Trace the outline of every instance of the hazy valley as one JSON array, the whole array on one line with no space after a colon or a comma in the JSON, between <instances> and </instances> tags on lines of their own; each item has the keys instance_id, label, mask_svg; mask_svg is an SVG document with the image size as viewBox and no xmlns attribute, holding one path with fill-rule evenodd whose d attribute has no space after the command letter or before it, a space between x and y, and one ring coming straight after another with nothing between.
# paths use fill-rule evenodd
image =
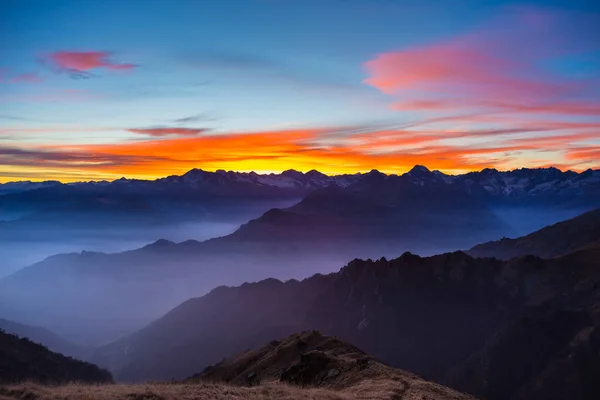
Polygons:
<instances>
[{"instance_id":1,"label":"hazy valley","mask_svg":"<svg viewBox=\"0 0 600 400\"><path fill-rule=\"evenodd\" d=\"M34 248L42 232L64 244L77 247L82 228L115 238L114 233L140 241L157 231L178 236L207 234L207 240L155 240L137 249L113 253L88 251L55 255L0 279L0 328L46 346L49 350L3 333L4 383L17 383L24 378L42 383L97 382L104 380L140 383L103 389L74 385L48 389L34 384L3 386L0 395L76 399L85 393L96 393L100 399L151 395L170 398L232 398L248 396L270 398L416 398L455 399L470 398L450 388L484 399L545 399L551 393L577 393L583 399L600 392L592 376L600 369L599 349L600 262L600 172L592 171L579 174L548 169L501 172L493 170L450 176L418 166L400 177L377 172L339 177L291 172L267 176L231 173L192 171L182 177L169 177L168 196L159 194L164 180L93 184L29 186L0 196L4 209L30 213L5 223L3 243L10 237ZM84 367L57 354L53 362L64 367L39 366L36 371L61 370L63 375L35 375L26 369L45 350L93 362L113 375L79 375ZM230 227L245 218L231 233L207 230L214 223ZM147 385L142 382L174 380L180 383ZM44 207L49 198L63 208ZM30 238L18 233L36 231ZM65 189L70 196L58 196Z\"/></svg>"},{"instance_id":2,"label":"hazy valley","mask_svg":"<svg viewBox=\"0 0 600 400\"><path fill-rule=\"evenodd\" d=\"M332 273L353 258L394 258L407 250L424 256L471 247L481 242L531 232L526 228L544 226L599 206L600 172L590 171L579 174L551 169L500 172L493 170L450 176L418 166L403 175L387 175L377 172L329 177L315 171L304 174L290 170L280 175L242 174L222 171L214 173L193 170L186 174L153 181L120 180L110 183L51 184L45 187L11 192L0 197L3 209L30 214L3 224L3 240L9 253L26 251L28 258L51 243L60 243L61 248L75 248L83 243L94 243L101 248L124 248L147 240L146 245L123 252L104 253L84 248L82 252L52 256L0 280L0 312L8 319L17 319L28 324L45 326L73 340L93 344L105 343L145 325L191 297L197 297L220 285L235 285L267 278L302 279L317 273Z\"/></svg>"}]
</instances>

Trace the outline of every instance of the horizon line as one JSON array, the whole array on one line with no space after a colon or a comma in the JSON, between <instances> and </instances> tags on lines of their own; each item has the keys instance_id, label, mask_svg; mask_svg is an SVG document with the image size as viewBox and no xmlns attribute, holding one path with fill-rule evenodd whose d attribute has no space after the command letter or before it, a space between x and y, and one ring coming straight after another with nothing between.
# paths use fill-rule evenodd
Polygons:
<instances>
[{"instance_id":1,"label":"horizon line","mask_svg":"<svg viewBox=\"0 0 600 400\"><path fill-rule=\"evenodd\" d=\"M520 170L542 170L555 169L562 173L573 172L579 174L589 171L600 171L600 169L589 168L580 170L570 168L568 169L562 169L551 165L535 167L524 167L504 170L492 167L472 170L462 173L447 173L438 169L432 170L424 165L416 164L410 169L401 173L387 172L374 168L367 171L360 171L353 173L325 173L313 168L309 170L299 170L291 168L279 171L262 171L258 172L254 170L236 170L212 169L192 168L179 175L173 174L146 179L140 178L128 178L124 176L112 179L65 180L55 179L46 179L4 180L0 177L0 185L19 183L33 183L56 182L63 184L105 182L112 183L120 180L153 182L175 176L179 177L194 171L200 171L210 173L220 173L255 174L260 176L281 175L286 172L297 172L305 175L311 172L316 172L330 177L354 175L365 175L372 172L378 172L388 176L403 176L418 167L423 167L432 172L438 172L448 176L458 176L490 170L494 170L501 173L513 172Z\"/></svg>"}]
</instances>

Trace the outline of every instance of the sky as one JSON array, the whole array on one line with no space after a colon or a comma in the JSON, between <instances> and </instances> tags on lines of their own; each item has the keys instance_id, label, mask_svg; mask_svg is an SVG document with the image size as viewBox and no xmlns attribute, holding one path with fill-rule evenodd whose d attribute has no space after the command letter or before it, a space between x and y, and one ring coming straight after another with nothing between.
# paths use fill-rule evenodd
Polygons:
<instances>
[{"instance_id":1,"label":"sky","mask_svg":"<svg viewBox=\"0 0 600 400\"><path fill-rule=\"evenodd\" d=\"M600 166L600 2L569 0L519 2L484 0L221 0L217 1L173 0L1 0L0 5L0 182L51 179L71 181L129 178L151 179L185 172L191 169L272 172L315 169L330 174L362 172L374 169L389 173L402 173L419 164L451 174L488 168L554 167L579 171Z\"/></svg>"}]
</instances>

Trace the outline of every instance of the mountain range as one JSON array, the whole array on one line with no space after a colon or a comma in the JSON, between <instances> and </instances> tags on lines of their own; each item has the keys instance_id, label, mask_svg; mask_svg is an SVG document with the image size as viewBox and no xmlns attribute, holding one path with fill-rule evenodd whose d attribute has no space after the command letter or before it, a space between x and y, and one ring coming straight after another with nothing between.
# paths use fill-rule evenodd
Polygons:
<instances>
[{"instance_id":1,"label":"mountain range","mask_svg":"<svg viewBox=\"0 0 600 400\"><path fill-rule=\"evenodd\" d=\"M0 316L47 327L71 340L85 340L100 344L86 359L110 370L119 382L185 380L185 385L215 382L252 386L263 382L321 386L355 394L357 390L418 389L413 395L439 392L458 399L461 395L425 379L489 400L596 398L600 393L596 377L600 372L600 212L596 171L573 173L551 169L502 172L490 170L452 177L418 166L405 175L387 175L375 171L357 176L345 176L343 183L307 188L301 199L286 207L270 209L227 235L203 241L190 240L178 243L162 239L136 250L111 254L87 251L53 256L0 280ZM171 177L178 184L206 186L197 193L215 193L205 187L219 186L221 199L244 195L224 187L240 187L236 173L216 172L195 183L191 178ZM537 224L549 221L542 229L511 239L519 229L514 221L533 214ZM48 342L59 337L46 330L4 321L10 329L30 332ZM268 190L288 200L299 193L271 185ZM50 186L4 195L0 198L36 193L65 185ZM561 212L585 214L557 223ZM133 187L140 183L122 180L120 184ZM257 197L273 200L265 191Z\"/></svg>"},{"instance_id":2,"label":"mountain range","mask_svg":"<svg viewBox=\"0 0 600 400\"><path fill-rule=\"evenodd\" d=\"M574 206L595 204L595 197L600 194L600 171L590 170L579 173L571 171L561 171L555 168L523 169L504 172L490 169L459 175L447 175L438 171L431 172L425 166L417 166L403 175L386 175L374 170L366 174L352 174L329 176L314 170L304 173L292 170L285 171L280 174L265 174L247 173L219 170L212 173L195 168L180 176L175 175L150 181L122 178L111 182L107 181L78 182L63 184L57 181L35 182L11 182L0 185L0 220L12 220L24 217L42 219L45 214L76 212L103 212L108 215L120 210L141 213L165 213L164 218L176 218L167 209L174 206L184 207L188 217L202 218L224 209L231 214L241 209L234 204L240 201L250 203L301 198L313 190L330 186L348 187L374 174L379 174L398 182L395 178L402 178L402 182L429 187L454 186L494 204L513 204L517 201L519 206L547 203L551 205ZM112 208L104 210L103 206Z\"/></svg>"},{"instance_id":3,"label":"mountain range","mask_svg":"<svg viewBox=\"0 0 600 400\"><path fill-rule=\"evenodd\" d=\"M247 191L250 187L255 190L273 188L304 193L313 189L325 187L334 184L341 187L349 186L366 174L360 173L329 176L315 170L304 173L290 169L279 174L258 174L254 172L241 172L218 170L214 172L193 169L182 175L174 175L154 180L143 180L122 178L114 181L96 181L68 183L64 184L58 181L31 182L27 181L0 183L0 194L8 194L55 187L89 187L127 188L132 191L155 190L161 187L197 189L215 194L234 193L238 191ZM490 168L459 175L448 175L436 170L432 172L426 167L418 165L403 175L389 175L408 177L415 182L423 185L435 182L448 184L457 183L475 190L482 187L490 196L507 197L523 197L531 195L564 195L588 191L590 185L597 184L600 179L600 171L590 169L582 172L564 171L552 167L532 169L524 168L508 171L500 171Z\"/></svg>"},{"instance_id":4,"label":"mountain range","mask_svg":"<svg viewBox=\"0 0 600 400\"><path fill-rule=\"evenodd\" d=\"M214 214L228 214L239 199L257 199L263 205L306 193L302 199L285 208L274 208L242 225L230 234L204 241L189 240L177 243L167 240L160 240L136 250L111 254L89 251L53 256L0 280L0 312L8 318L29 324L41 324L72 340L89 339L94 343L106 342L137 329L155 319L186 299L200 295L219 285L234 285L272 277L280 279L304 278L313 274L333 272L351 258L396 257L405 250L426 255L467 248L483 241L516 234L524 212L538 224L554 223L562 215L582 212L600 204L598 171L562 172L554 168L503 172L488 170L453 177L418 165L405 175L388 175L375 171L364 174L331 177L312 171L306 174L290 170L278 175L243 174L221 171L211 173L193 169L188 174L151 181L124 180L59 185L0 196L0 204L36 204L36 199L44 199L43 204L83 198L107 205L105 210L114 218L110 223L103 217L74 218L78 224L114 223L115 235L128 231L117 221L123 214L124 225L134 222L147 229L135 215L147 212L162 201L181 219L194 218L189 208L211 209ZM36 230L29 227L23 231L55 235L43 229ZM115 206L108 198L130 199ZM95 215L84 206L81 215ZM66 203L70 213L79 210ZM29 217L7 223L20 224ZM57 189L69 195L56 196ZM4 233L11 236L11 228ZM113 207L122 208L121 214Z\"/></svg>"}]
</instances>

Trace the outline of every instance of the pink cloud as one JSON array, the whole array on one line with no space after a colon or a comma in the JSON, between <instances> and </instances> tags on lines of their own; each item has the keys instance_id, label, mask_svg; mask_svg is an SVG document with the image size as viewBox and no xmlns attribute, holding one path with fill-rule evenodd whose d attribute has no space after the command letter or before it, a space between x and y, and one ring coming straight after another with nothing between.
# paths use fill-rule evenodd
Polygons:
<instances>
[{"instance_id":1,"label":"pink cloud","mask_svg":"<svg viewBox=\"0 0 600 400\"><path fill-rule=\"evenodd\" d=\"M13 84L14 83L40 83L44 81L44 79L36 73L32 73L12 74L6 70L0 70L0 82L3 83Z\"/></svg>"},{"instance_id":2,"label":"pink cloud","mask_svg":"<svg viewBox=\"0 0 600 400\"><path fill-rule=\"evenodd\" d=\"M41 78L38 74L34 73L27 73L23 74L15 75L11 77L9 82L14 83L38 83L43 82L43 78Z\"/></svg>"},{"instance_id":3,"label":"pink cloud","mask_svg":"<svg viewBox=\"0 0 600 400\"><path fill-rule=\"evenodd\" d=\"M600 108L600 81L596 78L575 78L549 69L547 64L556 58L567 57L574 53L600 49L600 43L593 45L567 32L562 34L561 28L567 25L567 16L529 9L519 9L513 13L504 15L478 31L438 43L379 54L373 59L363 64L368 75L365 83L396 99L390 108L401 111L460 111L477 109L502 113L527 114L579 115L596 116Z\"/></svg>"},{"instance_id":4,"label":"pink cloud","mask_svg":"<svg viewBox=\"0 0 600 400\"><path fill-rule=\"evenodd\" d=\"M111 59L112 53L97 51L80 52L61 51L49 54L45 58L54 66L61 70L81 72L88 72L97 69L119 70L121 71L130 70L136 67L136 64L126 63L122 63L116 62Z\"/></svg>"}]
</instances>

